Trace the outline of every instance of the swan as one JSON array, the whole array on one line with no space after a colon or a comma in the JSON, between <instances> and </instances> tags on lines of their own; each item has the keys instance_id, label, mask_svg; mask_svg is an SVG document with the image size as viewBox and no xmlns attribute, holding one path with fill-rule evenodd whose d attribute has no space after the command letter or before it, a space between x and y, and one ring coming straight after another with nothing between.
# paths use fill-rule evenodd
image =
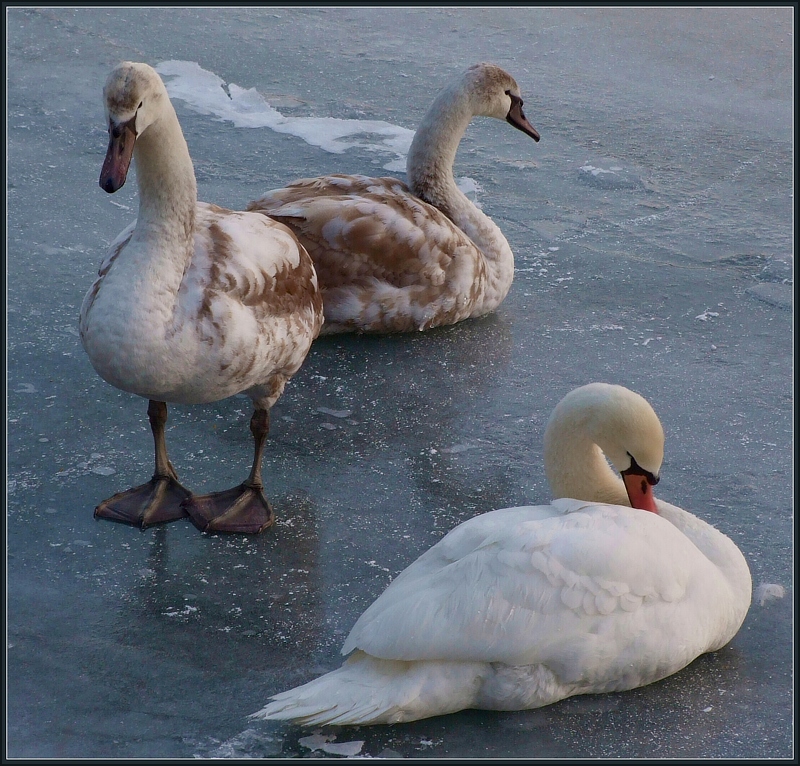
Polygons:
<instances>
[{"instance_id":1,"label":"swan","mask_svg":"<svg viewBox=\"0 0 800 766\"><path fill-rule=\"evenodd\" d=\"M276 695L253 718L291 720L302 725L343 725L405 722L471 708L514 710L542 707L573 695L627 690L654 682L680 670L702 653L718 650L734 637L746 616L751 600L751 575L742 553L729 538L691 513L652 496L662 463L664 438L658 417L644 398L622 386L594 382L569 392L556 407L545 430L544 447L546 474L555 498L550 504L496 510L462 522L400 574L356 622L343 647L342 654L352 653L342 667L299 687Z\"/></svg>"},{"instance_id":2,"label":"swan","mask_svg":"<svg viewBox=\"0 0 800 766\"><path fill-rule=\"evenodd\" d=\"M508 293L514 274L513 252L498 226L466 197L456 185L452 169L458 145L473 115L501 118L539 142L540 136L524 116L519 88L513 77L495 64L481 63L467 69L437 96L414 136L407 159L408 186L397 178L338 174L296 181L284 188L273 190L248 205L247 210L259 211L290 226L313 258L323 294L326 321L322 334L352 331L382 333L422 330L493 312Z\"/></svg>"},{"instance_id":3,"label":"swan","mask_svg":"<svg viewBox=\"0 0 800 766\"><path fill-rule=\"evenodd\" d=\"M148 416L154 440L155 472L150 482L112 496L96 507L95 516L143 527L189 516L200 530L222 532L260 532L274 521L273 511L263 492L261 458L269 427L269 411L303 361L322 324L322 299L310 257L288 228L261 215L228 210L198 201L194 169L182 131L162 80L152 67L142 63L122 62L110 72L104 87L104 102L110 140L98 183L110 194L124 185L131 160L135 158L140 200L138 218L115 238L81 307L79 336L91 363L99 376L118 388L149 399ZM250 426L256 448L252 469L244 484L223 492L196 496L181 485L166 452L167 402L190 404L213 402L243 391L255 404Z\"/></svg>"}]
</instances>

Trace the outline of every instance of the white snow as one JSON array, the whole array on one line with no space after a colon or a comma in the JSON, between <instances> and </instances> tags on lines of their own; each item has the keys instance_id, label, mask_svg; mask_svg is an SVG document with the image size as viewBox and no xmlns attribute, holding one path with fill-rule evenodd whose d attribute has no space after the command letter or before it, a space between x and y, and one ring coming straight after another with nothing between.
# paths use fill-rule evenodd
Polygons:
<instances>
[{"instance_id":1,"label":"white snow","mask_svg":"<svg viewBox=\"0 0 800 766\"><path fill-rule=\"evenodd\" d=\"M785 597L785 588L779 584L769 583L762 583L755 589L754 600L758 602L761 607L768 603Z\"/></svg>"},{"instance_id":2,"label":"white snow","mask_svg":"<svg viewBox=\"0 0 800 766\"><path fill-rule=\"evenodd\" d=\"M157 64L156 69L164 79L170 98L183 100L190 108L202 114L212 115L222 121L231 121L237 128L268 128L276 132L294 135L307 143L332 153L340 154L355 146L371 151L388 153L394 156L383 167L388 170L405 171L405 159L415 131L386 122L377 120L354 120L325 117L293 117L284 115L270 105L255 88L245 89L234 83L226 83L222 78L191 61L171 60Z\"/></svg>"},{"instance_id":3,"label":"white snow","mask_svg":"<svg viewBox=\"0 0 800 766\"><path fill-rule=\"evenodd\" d=\"M314 734L310 736L301 738L297 741L300 745L311 750L319 750L334 755L340 755L350 757L356 756L360 752L364 745L364 741L355 741L335 743L336 735L330 735Z\"/></svg>"}]
</instances>

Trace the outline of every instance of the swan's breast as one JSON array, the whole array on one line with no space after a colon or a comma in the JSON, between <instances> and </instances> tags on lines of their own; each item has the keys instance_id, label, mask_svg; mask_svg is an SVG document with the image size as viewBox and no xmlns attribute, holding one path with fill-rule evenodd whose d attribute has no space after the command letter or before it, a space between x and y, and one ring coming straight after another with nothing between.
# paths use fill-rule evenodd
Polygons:
<instances>
[{"instance_id":1,"label":"swan's breast","mask_svg":"<svg viewBox=\"0 0 800 766\"><path fill-rule=\"evenodd\" d=\"M269 407L282 391L285 381L299 368L322 322L321 298L310 258L287 228L260 215L230 212L215 206L199 204L193 246L176 286L171 290L158 274L159 259L121 249L85 299L92 304L84 313L84 343L94 366L107 381L118 387L149 398L188 403L214 401L251 388Z\"/></svg>"}]
</instances>

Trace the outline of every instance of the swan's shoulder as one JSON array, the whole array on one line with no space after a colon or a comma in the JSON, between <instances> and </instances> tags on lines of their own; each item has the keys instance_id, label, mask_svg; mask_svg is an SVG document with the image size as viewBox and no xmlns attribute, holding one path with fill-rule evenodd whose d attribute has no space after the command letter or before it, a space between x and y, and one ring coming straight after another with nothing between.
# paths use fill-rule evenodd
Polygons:
<instances>
[{"instance_id":1,"label":"swan's shoulder","mask_svg":"<svg viewBox=\"0 0 800 766\"><path fill-rule=\"evenodd\" d=\"M234 268L248 264L264 268L272 275L285 270L291 270L307 260L303 247L289 227L268 217L247 212L229 210L212 204L198 203L195 247L207 251L212 262L221 268Z\"/></svg>"},{"instance_id":2,"label":"swan's shoulder","mask_svg":"<svg viewBox=\"0 0 800 766\"><path fill-rule=\"evenodd\" d=\"M672 524L654 514L618 506L590 503L565 511L563 504L506 509L476 517L456 528L403 572L360 617L342 649L346 653L357 648L384 659L439 659L534 664L560 658L563 646L573 655L590 649L592 633L614 633L615 627L637 623L642 631L650 629L649 623L679 617L682 612L694 619L695 611L708 607L708 589L716 587L719 578L710 562Z\"/></svg>"},{"instance_id":3,"label":"swan's shoulder","mask_svg":"<svg viewBox=\"0 0 800 766\"><path fill-rule=\"evenodd\" d=\"M321 316L321 298L312 261L303 247L289 228L262 215L225 209L214 205L199 203L192 260L181 288L184 293L194 292L201 307L200 313L213 313L215 302L232 303L259 315L274 316L309 313Z\"/></svg>"},{"instance_id":4,"label":"swan's shoulder","mask_svg":"<svg viewBox=\"0 0 800 766\"><path fill-rule=\"evenodd\" d=\"M742 552L733 540L710 523L679 507L657 498L656 500L660 516L681 532L724 579L727 583L732 613L730 621L735 628L731 633L731 637L745 617L750 605L752 593L752 579L748 564ZM725 645L726 640L719 645Z\"/></svg>"}]
</instances>

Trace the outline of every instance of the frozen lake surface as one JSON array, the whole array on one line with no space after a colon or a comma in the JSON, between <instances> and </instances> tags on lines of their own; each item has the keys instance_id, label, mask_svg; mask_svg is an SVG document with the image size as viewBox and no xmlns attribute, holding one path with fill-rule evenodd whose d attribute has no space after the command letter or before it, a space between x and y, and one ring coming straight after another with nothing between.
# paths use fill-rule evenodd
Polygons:
<instances>
[{"instance_id":1,"label":"frozen lake surface","mask_svg":"<svg viewBox=\"0 0 800 766\"><path fill-rule=\"evenodd\" d=\"M793 8L711 8L631 9L466 8L375 9L313 8L8 9L8 216L7 755L32 758L237 757L584 757L787 758L793 756ZM77 314L109 243L137 214L136 184L107 196L97 182L107 143L100 90L111 67L124 58L156 65L168 85L194 161L201 200L236 209L293 179L335 172L403 176L405 154L417 124L443 84L471 64L490 59L513 74L522 89L527 116L543 137L538 145L500 121L476 118L461 144L455 169L460 184L503 229L516 256L516 277L509 296L495 315L421 335L321 338L275 407L263 475L279 521L258 538L201 535L187 520L144 531L92 519L98 501L150 477L153 455L145 401L113 389L94 373L78 339ZM659 495L715 524L738 544L750 564L756 595L743 628L728 646L661 682L626 693L573 698L539 710L508 713L470 711L397 726L314 730L247 719L274 694L340 665L340 646L355 620L401 570L459 522L490 509L549 501L542 463L542 429L554 405L571 388L595 380L625 384L652 402L668 438ZM252 460L249 400L237 396L210 406L170 407L169 452L182 478L198 493L239 483Z\"/></svg>"}]
</instances>

